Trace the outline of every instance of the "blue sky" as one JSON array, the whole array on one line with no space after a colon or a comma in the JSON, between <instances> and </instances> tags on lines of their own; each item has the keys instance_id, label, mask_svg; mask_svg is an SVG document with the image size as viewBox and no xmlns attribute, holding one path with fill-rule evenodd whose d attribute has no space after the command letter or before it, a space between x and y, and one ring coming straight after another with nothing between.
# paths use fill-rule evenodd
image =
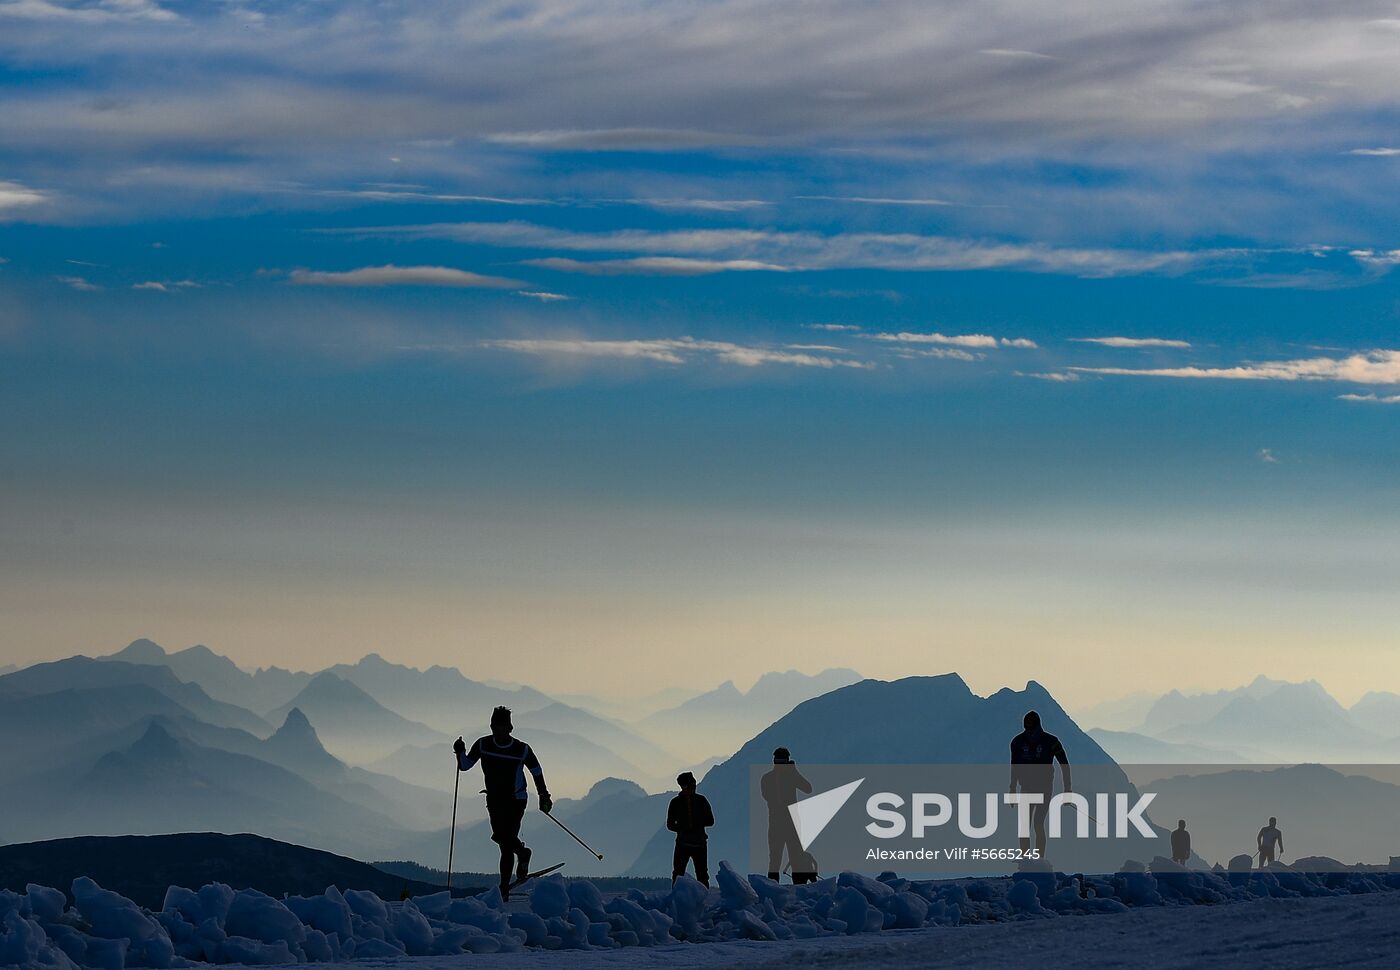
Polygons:
<instances>
[{"instance_id":1,"label":"blue sky","mask_svg":"<svg viewBox=\"0 0 1400 970\"><path fill-rule=\"evenodd\" d=\"M703 657L701 681L749 680L764 669L845 664L879 676L959 670L978 688L1037 679L1075 701L1146 687L1227 686L1258 674L1319 678L1345 696L1400 683L1394 650L1400 400L1400 128L1400 9L1393 4L1031 4L562 2L413 4L0 0L0 564L1 656L30 661L151 636L174 647L202 640L246 662L313 666L374 650L411 663L456 662L483 675L603 691L625 664L637 689L676 681L678 660Z\"/></svg>"}]
</instances>

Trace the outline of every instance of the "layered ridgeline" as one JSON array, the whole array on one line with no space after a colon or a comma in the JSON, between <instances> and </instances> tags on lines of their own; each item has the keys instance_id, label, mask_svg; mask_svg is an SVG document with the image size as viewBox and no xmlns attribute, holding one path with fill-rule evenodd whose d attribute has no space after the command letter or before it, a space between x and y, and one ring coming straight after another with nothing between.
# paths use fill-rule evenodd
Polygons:
<instances>
[{"instance_id":1,"label":"layered ridgeline","mask_svg":"<svg viewBox=\"0 0 1400 970\"><path fill-rule=\"evenodd\" d=\"M1080 716L1095 738L1121 763L1239 763L1290 764L1306 761L1342 763L1391 762L1400 756L1400 694L1370 692L1348 710L1315 681L1293 683L1261 677L1242 687L1217 691L1191 693L1175 690L1154 697L1138 695L1086 709Z\"/></svg>"},{"instance_id":2,"label":"layered ridgeline","mask_svg":"<svg viewBox=\"0 0 1400 970\"><path fill-rule=\"evenodd\" d=\"M1110 777L1122 792L1132 788L1108 755L1082 731L1043 687L1032 681L1021 692L1006 688L986 698L974 694L956 673L933 677L913 677L889 682L866 680L806 701L752 738L732 757L709 772L701 782L701 790L710 800L717 818L710 844L710 859L729 859L746 868L750 860L750 790L753 767L771 764L772 751L779 746L788 747L799 762L814 765L1005 765L1010 741L1022 728L1023 715L1032 708L1041 714L1045 729L1059 737L1075 763L1102 766L1095 774L1101 781ZM670 865L673 839L660 823L652 825L652 837L630 870L634 874L661 872ZM1102 862L1105 870L1121 864L1126 848L1117 845ZM928 780L937 791L937 776Z\"/></svg>"}]
</instances>

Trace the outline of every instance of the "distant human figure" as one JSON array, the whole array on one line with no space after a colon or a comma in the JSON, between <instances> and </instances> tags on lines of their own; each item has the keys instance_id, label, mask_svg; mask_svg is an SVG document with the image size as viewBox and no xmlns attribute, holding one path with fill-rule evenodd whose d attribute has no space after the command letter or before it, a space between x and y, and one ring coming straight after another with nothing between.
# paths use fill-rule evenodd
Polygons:
<instances>
[{"instance_id":1,"label":"distant human figure","mask_svg":"<svg viewBox=\"0 0 1400 970\"><path fill-rule=\"evenodd\" d=\"M693 862L696 880L708 888L707 843L708 836L705 829L716 824L709 801L696 792L697 782L693 773L686 771L676 778L681 792L671 800L668 807L666 828L677 835L673 858L673 882L686 871L687 863Z\"/></svg>"},{"instance_id":2,"label":"distant human figure","mask_svg":"<svg viewBox=\"0 0 1400 970\"><path fill-rule=\"evenodd\" d=\"M1257 837L1259 861L1259 868L1266 868L1272 865L1276 860L1277 855L1281 855L1283 848L1282 835L1277 826L1277 817L1270 817L1268 825L1260 829Z\"/></svg>"},{"instance_id":3,"label":"distant human figure","mask_svg":"<svg viewBox=\"0 0 1400 970\"><path fill-rule=\"evenodd\" d=\"M513 870L516 878L522 880L528 875L531 852L519 837L528 796L525 774L527 769L533 777L541 812L549 813L552 808L552 799L547 789L541 766L530 745L512 736L511 710L499 705L493 711L490 723L492 734L476 739L469 751L460 736L453 745L460 771L468 771L480 761L485 785L486 803L493 840L500 846L500 889L503 898L508 898Z\"/></svg>"},{"instance_id":4,"label":"distant human figure","mask_svg":"<svg viewBox=\"0 0 1400 970\"><path fill-rule=\"evenodd\" d=\"M1054 788L1054 762L1060 762L1064 792L1072 791L1070 767L1066 752L1057 737L1043 730L1039 713L1032 710L1023 717L1024 730L1010 741L1011 771L1009 789L1010 793L1037 794L1043 796L1040 804L1032 806L1030 817L1034 829L1037 851L1040 857L1044 857L1046 842L1046 822L1048 807ZM1022 853L1029 851L1030 838L1019 838Z\"/></svg>"},{"instance_id":5,"label":"distant human figure","mask_svg":"<svg viewBox=\"0 0 1400 970\"><path fill-rule=\"evenodd\" d=\"M1178 821L1178 826L1170 835L1172 861L1184 866L1189 860L1191 853L1191 841L1190 834L1186 828L1186 823L1184 819Z\"/></svg>"},{"instance_id":6,"label":"distant human figure","mask_svg":"<svg viewBox=\"0 0 1400 970\"><path fill-rule=\"evenodd\" d=\"M797 802L797 792L809 793L813 790L810 782L799 772L787 747L778 747L773 754L774 768L762 776L760 786L761 794L768 807L768 877L775 881L780 879L784 850L796 874L798 862L806 860L788 807Z\"/></svg>"}]
</instances>

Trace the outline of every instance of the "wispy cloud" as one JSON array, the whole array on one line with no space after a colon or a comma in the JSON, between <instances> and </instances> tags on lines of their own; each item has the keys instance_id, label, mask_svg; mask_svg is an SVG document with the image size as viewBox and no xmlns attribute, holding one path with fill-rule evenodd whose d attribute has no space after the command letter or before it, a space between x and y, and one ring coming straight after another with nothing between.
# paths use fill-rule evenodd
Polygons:
<instances>
[{"instance_id":1,"label":"wispy cloud","mask_svg":"<svg viewBox=\"0 0 1400 970\"><path fill-rule=\"evenodd\" d=\"M1079 374L1071 372L1018 372L1014 376L1036 379L1049 382L1064 383L1078 382L1082 379Z\"/></svg>"},{"instance_id":2,"label":"wispy cloud","mask_svg":"<svg viewBox=\"0 0 1400 970\"><path fill-rule=\"evenodd\" d=\"M53 277L57 281L75 290L85 292L95 292L101 290L102 287L89 281L84 277L68 275L61 275Z\"/></svg>"},{"instance_id":3,"label":"wispy cloud","mask_svg":"<svg viewBox=\"0 0 1400 970\"><path fill-rule=\"evenodd\" d=\"M831 201L873 205L903 206L924 207L938 207L955 206L959 203L937 198L904 198L855 196L805 195L796 197L800 200Z\"/></svg>"},{"instance_id":4,"label":"wispy cloud","mask_svg":"<svg viewBox=\"0 0 1400 970\"><path fill-rule=\"evenodd\" d=\"M1154 338L1136 338L1117 336L1069 338L1072 342L1091 343L1114 348L1188 348L1192 345L1187 341L1176 339Z\"/></svg>"},{"instance_id":5,"label":"wispy cloud","mask_svg":"<svg viewBox=\"0 0 1400 970\"><path fill-rule=\"evenodd\" d=\"M1347 154L1361 156L1385 157L1400 156L1400 147L1374 147L1370 148L1358 148L1350 150Z\"/></svg>"},{"instance_id":6,"label":"wispy cloud","mask_svg":"<svg viewBox=\"0 0 1400 970\"><path fill-rule=\"evenodd\" d=\"M566 272L593 275L696 276L733 271L761 271L786 272L788 267L754 260L736 259L723 260L668 256L651 256L608 260L581 260L563 257L549 257L522 261L526 265Z\"/></svg>"},{"instance_id":7,"label":"wispy cloud","mask_svg":"<svg viewBox=\"0 0 1400 970\"><path fill-rule=\"evenodd\" d=\"M1388 268L1393 266L1400 265L1400 249L1384 250L1362 249L1350 250L1349 255L1365 265L1380 268Z\"/></svg>"},{"instance_id":8,"label":"wispy cloud","mask_svg":"<svg viewBox=\"0 0 1400 970\"><path fill-rule=\"evenodd\" d=\"M48 194L42 191L30 188L20 183L12 181L0 181L0 219L9 211L37 205L49 200Z\"/></svg>"},{"instance_id":9,"label":"wispy cloud","mask_svg":"<svg viewBox=\"0 0 1400 970\"><path fill-rule=\"evenodd\" d=\"M567 301L574 299L572 296L546 291L517 290L516 294L520 296L536 300L543 303Z\"/></svg>"},{"instance_id":10,"label":"wispy cloud","mask_svg":"<svg viewBox=\"0 0 1400 970\"><path fill-rule=\"evenodd\" d=\"M1060 247L1034 242L1007 242L907 233L817 233L739 228L707 229L576 231L517 221L367 227L328 230L338 234L419 238L440 238L508 248L603 253L637 253L644 258L633 260L616 259L591 263L551 256L533 263L567 271L606 274L706 273L727 270L790 270L869 269L940 271L1012 269L1093 277L1186 271L1201 263L1237 260L1247 254L1240 250L1154 251ZM666 260L697 259L694 265Z\"/></svg>"},{"instance_id":11,"label":"wispy cloud","mask_svg":"<svg viewBox=\"0 0 1400 970\"><path fill-rule=\"evenodd\" d=\"M441 266L398 266L390 264L338 272L316 271L301 269L293 270L287 278L295 285L357 288L411 285L457 288L513 288L521 285L518 281Z\"/></svg>"},{"instance_id":12,"label":"wispy cloud","mask_svg":"<svg viewBox=\"0 0 1400 970\"><path fill-rule=\"evenodd\" d=\"M814 323L806 325L806 329L829 332L859 332L862 328L858 325L834 323Z\"/></svg>"},{"instance_id":13,"label":"wispy cloud","mask_svg":"<svg viewBox=\"0 0 1400 970\"><path fill-rule=\"evenodd\" d=\"M1071 366L1070 371L1108 375L1167 378L1278 381L1332 381L1362 384L1400 384L1400 350L1377 350L1339 358L1322 357L1277 361L1252 362L1226 367L1124 368Z\"/></svg>"},{"instance_id":14,"label":"wispy cloud","mask_svg":"<svg viewBox=\"0 0 1400 970\"><path fill-rule=\"evenodd\" d=\"M558 129L527 131L499 132L487 135L485 140L497 144L542 149L566 150L585 149L597 151L664 150L753 143L759 140L758 136L692 129L632 127L594 129Z\"/></svg>"},{"instance_id":15,"label":"wispy cloud","mask_svg":"<svg viewBox=\"0 0 1400 970\"><path fill-rule=\"evenodd\" d=\"M503 339L482 341L482 347L535 356L557 358L586 358L620 360L643 360L676 365L707 359L742 367L778 365L825 369L844 368L865 369L874 365L863 361L838 358L803 350L747 345L724 341L702 340L686 336L679 338L618 340L573 338L565 339Z\"/></svg>"},{"instance_id":16,"label":"wispy cloud","mask_svg":"<svg viewBox=\"0 0 1400 970\"><path fill-rule=\"evenodd\" d=\"M923 333L919 332L883 332L869 335L870 339L894 343L911 344L935 344L974 348L995 348L999 347L1033 349L1038 346L1035 342L1025 338L1001 338L984 334L947 335L936 332Z\"/></svg>"},{"instance_id":17,"label":"wispy cloud","mask_svg":"<svg viewBox=\"0 0 1400 970\"><path fill-rule=\"evenodd\" d=\"M191 280L179 280L177 281L144 281L133 284L131 289L168 293L176 290L201 288L201 284Z\"/></svg>"},{"instance_id":18,"label":"wispy cloud","mask_svg":"<svg viewBox=\"0 0 1400 970\"><path fill-rule=\"evenodd\" d=\"M1050 55L1028 50L1005 48L985 48L978 52L984 55L1006 58L1026 60L1054 61L1060 59Z\"/></svg>"},{"instance_id":19,"label":"wispy cloud","mask_svg":"<svg viewBox=\"0 0 1400 970\"><path fill-rule=\"evenodd\" d=\"M1268 464L1278 464L1280 459L1276 456L1271 448L1260 448L1256 455L1259 461Z\"/></svg>"},{"instance_id":20,"label":"wispy cloud","mask_svg":"<svg viewBox=\"0 0 1400 970\"><path fill-rule=\"evenodd\" d=\"M1372 393L1361 394L1353 393L1339 395L1338 399L1347 401L1383 404L1400 404L1400 394L1386 395L1379 395Z\"/></svg>"},{"instance_id":21,"label":"wispy cloud","mask_svg":"<svg viewBox=\"0 0 1400 970\"><path fill-rule=\"evenodd\" d=\"M175 13L150 0L100 0L93 4L83 4L53 0L10 0L0 4L0 16L37 21L65 21L84 24L95 24L126 20L131 21L171 21L179 19Z\"/></svg>"}]
</instances>

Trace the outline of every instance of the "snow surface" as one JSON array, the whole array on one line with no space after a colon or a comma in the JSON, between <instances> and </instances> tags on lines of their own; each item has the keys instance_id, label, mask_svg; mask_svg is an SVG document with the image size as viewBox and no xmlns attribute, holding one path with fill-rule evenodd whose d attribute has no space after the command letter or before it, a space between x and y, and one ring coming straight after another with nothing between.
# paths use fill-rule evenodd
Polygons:
<instances>
[{"instance_id":1,"label":"snow surface","mask_svg":"<svg viewBox=\"0 0 1400 970\"><path fill-rule=\"evenodd\" d=\"M0 966L71 968L181 967L200 962L252 965L352 959L362 967L394 965L432 970L484 960L493 968L527 970L542 960L556 967L565 948L571 967L600 970L610 966L683 968L729 964L772 966L825 961L877 966L892 964L986 965L1020 959L1062 959L1080 966L1139 966L1150 953L1153 966L1190 966L1264 954L1273 967L1396 965L1400 928L1400 876L1390 873L1192 872L1156 859L1152 871L1132 871L1097 878L1026 872L1012 879L912 883L889 874L877 880L850 872L804 887L783 886L721 866L711 892L686 877L667 893L630 892L607 899L587 880L541 879L530 896L503 906L498 893L452 901L445 893L388 903L370 893L329 889L319 896L278 899L213 883L197 891L171 887L161 913L151 913L82 877L73 883L74 908L60 892L31 885L25 895L0 890Z\"/></svg>"}]
</instances>

